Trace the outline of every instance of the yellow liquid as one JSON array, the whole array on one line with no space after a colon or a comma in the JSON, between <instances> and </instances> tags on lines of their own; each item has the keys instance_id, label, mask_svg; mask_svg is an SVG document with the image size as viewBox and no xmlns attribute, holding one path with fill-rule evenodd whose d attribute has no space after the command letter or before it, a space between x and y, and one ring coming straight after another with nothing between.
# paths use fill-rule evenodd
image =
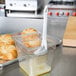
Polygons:
<instances>
[{"instance_id":1,"label":"yellow liquid","mask_svg":"<svg viewBox=\"0 0 76 76\"><path fill-rule=\"evenodd\" d=\"M42 57L38 58L40 57L32 59L31 59L27 61L26 60L22 62L19 63L20 67L25 71L28 76L39 76L40 75L41 76L43 74L51 71L51 67L46 64L45 61L46 59Z\"/></svg>"}]
</instances>

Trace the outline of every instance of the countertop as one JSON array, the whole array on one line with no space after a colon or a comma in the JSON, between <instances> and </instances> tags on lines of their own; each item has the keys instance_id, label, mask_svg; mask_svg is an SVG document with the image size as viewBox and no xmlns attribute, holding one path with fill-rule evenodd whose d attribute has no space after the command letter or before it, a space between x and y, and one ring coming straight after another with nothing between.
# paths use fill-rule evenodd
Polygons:
<instances>
[{"instance_id":1,"label":"countertop","mask_svg":"<svg viewBox=\"0 0 76 76\"><path fill-rule=\"evenodd\" d=\"M55 50L55 54L54 58L55 58L53 63L52 70L50 74L48 76L76 76L76 48L68 47L63 47L62 45L58 45L60 46L57 46ZM20 63L16 62L15 63L10 65L6 67L2 70L0 72L0 76L26 76L25 72L24 72L20 69L19 64ZM46 76L48 75L44 75Z\"/></svg>"},{"instance_id":2,"label":"countertop","mask_svg":"<svg viewBox=\"0 0 76 76\"><path fill-rule=\"evenodd\" d=\"M76 76L76 48L66 47L64 47L60 45L59 47L58 45L55 51L54 60L51 73L47 76ZM18 18L14 18L0 17L0 31L1 35L3 33L13 33L18 32L22 30L27 27L31 27L30 26L35 28L39 30L41 33L42 31L43 19L32 19ZM19 64L20 63L16 62L15 63L10 65L6 67L2 70L0 70L0 76L26 76L25 72L24 72L20 69ZM65 28L65 24L63 25L52 25L51 27L51 22L52 18L49 23L49 27L48 32L49 32L51 37L52 34L55 35L54 38L56 38L56 35L57 37L62 38L63 32ZM6 28L7 27L9 28Z\"/></svg>"}]
</instances>

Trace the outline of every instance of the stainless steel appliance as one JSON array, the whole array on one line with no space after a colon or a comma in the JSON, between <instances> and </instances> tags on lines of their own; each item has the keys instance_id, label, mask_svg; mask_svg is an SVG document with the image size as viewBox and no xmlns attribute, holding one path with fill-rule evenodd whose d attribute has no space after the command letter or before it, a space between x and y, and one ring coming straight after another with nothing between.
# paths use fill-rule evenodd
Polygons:
<instances>
[{"instance_id":1,"label":"stainless steel appliance","mask_svg":"<svg viewBox=\"0 0 76 76\"><path fill-rule=\"evenodd\" d=\"M41 9L42 5L42 1L40 0L5 0L6 8L7 11L8 9L7 16L8 14L17 13L17 14L21 13L19 14L24 13L28 13L26 12L30 13L34 13L34 15L37 15L38 9Z\"/></svg>"},{"instance_id":2,"label":"stainless steel appliance","mask_svg":"<svg viewBox=\"0 0 76 76\"><path fill-rule=\"evenodd\" d=\"M53 16L56 17L61 17L59 16L65 17L72 16L76 16L76 1L72 0L66 0L68 1L64 0L62 1L50 1L49 4L49 9L48 7L49 11L48 14L51 18Z\"/></svg>"},{"instance_id":3,"label":"stainless steel appliance","mask_svg":"<svg viewBox=\"0 0 76 76\"><path fill-rule=\"evenodd\" d=\"M74 0L51 0L48 5L48 13L47 11L48 19L47 17L48 21L48 27L49 25L48 29L48 33L56 39L58 43L61 43L63 38L64 32L62 29L64 28L65 30L65 28L67 23L68 17L71 16L75 16L76 18L76 1ZM63 32L63 34L60 34L60 32ZM60 29L59 30L59 28L60 28ZM65 26L65 27L64 27L64 26Z\"/></svg>"}]
</instances>

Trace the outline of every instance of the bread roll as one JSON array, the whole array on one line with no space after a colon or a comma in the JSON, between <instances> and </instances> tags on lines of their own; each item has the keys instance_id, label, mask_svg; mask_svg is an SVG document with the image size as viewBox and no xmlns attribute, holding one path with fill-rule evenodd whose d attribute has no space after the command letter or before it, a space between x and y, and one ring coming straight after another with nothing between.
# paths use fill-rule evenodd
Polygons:
<instances>
[{"instance_id":1,"label":"bread roll","mask_svg":"<svg viewBox=\"0 0 76 76\"><path fill-rule=\"evenodd\" d=\"M39 39L36 39L32 40L26 41L25 40L24 45L29 48L33 48L37 47L41 45L41 40Z\"/></svg>"},{"instance_id":2,"label":"bread roll","mask_svg":"<svg viewBox=\"0 0 76 76\"><path fill-rule=\"evenodd\" d=\"M15 44L14 40L13 40L11 35L9 34L3 34L5 35L0 35L0 46L2 46L6 44L12 45Z\"/></svg>"},{"instance_id":3,"label":"bread roll","mask_svg":"<svg viewBox=\"0 0 76 76\"><path fill-rule=\"evenodd\" d=\"M38 30L36 30L32 28L28 28L28 29L23 30L21 34L22 34L22 37L24 41L32 40L37 38L39 35L37 31Z\"/></svg>"},{"instance_id":4,"label":"bread roll","mask_svg":"<svg viewBox=\"0 0 76 76\"><path fill-rule=\"evenodd\" d=\"M37 47L41 45L41 40L39 34L37 30L33 28L30 28L23 30L21 34L22 34L22 39L25 46L29 48L33 48Z\"/></svg>"},{"instance_id":5,"label":"bread roll","mask_svg":"<svg viewBox=\"0 0 76 76\"><path fill-rule=\"evenodd\" d=\"M0 60L0 64L2 64L8 61L3 60Z\"/></svg>"},{"instance_id":6,"label":"bread roll","mask_svg":"<svg viewBox=\"0 0 76 76\"><path fill-rule=\"evenodd\" d=\"M23 35L27 35L33 33L34 33L38 34L37 30L33 28L27 28L29 29L24 29L21 34Z\"/></svg>"},{"instance_id":7,"label":"bread roll","mask_svg":"<svg viewBox=\"0 0 76 76\"><path fill-rule=\"evenodd\" d=\"M0 59L7 60L11 60L17 58L17 51L15 46L13 45L3 45L5 46L1 46L0 49Z\"/></svg>"}]
</instances>

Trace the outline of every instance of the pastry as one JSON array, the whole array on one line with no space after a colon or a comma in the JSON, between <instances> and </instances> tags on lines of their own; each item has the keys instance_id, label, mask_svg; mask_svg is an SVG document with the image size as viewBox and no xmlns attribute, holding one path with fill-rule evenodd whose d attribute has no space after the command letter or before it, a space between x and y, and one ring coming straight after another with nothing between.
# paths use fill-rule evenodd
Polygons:
<instances>
[{"instance_id":1,"label":"pastry","mask_svg":"<svg viewBox=\"0 0 76 76\"><path fill-rule=\"evenodd\" d=\"M13 45L3 45L5 46L1 46L0 49L0 59L7 60L12 60L16 58L17 58L17 51L15 46Z\"/></svg>"},{"instance_id":2,"label":"pastry","mask_svg":"<svg viewBox=\"0 0 76 76\"><path fill-rule=\"evenodd\" d=\"M0 60L0 64L2 64L8 61L3 60Z\"/></svg>"},{"instance_id":3,"label":"pastry","mask_svg":"<svg viewBox=\"0 0 76 76\"><path fill-rule=\"evenodd\" d=\"M37 47L41 45L41 41L38 37L38 39L31 40L23 42L25 46L29 48L33 48Z\"/></svg>"},{"instance_id":4,"label":"pastry","mask_svg":"<svg viewBox=\"0 0 76 76\"><path fill-rule=\"evenodd\" d=\"M38 30L36 30L32 28L28 28L28 29L23 30L21 34L24 41L25 40L26 41L36 39L39 35L37 31Z\"/></svg>"},{"instance_id":5,"label":"pastry","mask_svg":"<svg viewBox=\"0 0 76 76\"><path fill-rule=\"evenodd\" d=\"M33 28L30 28L23 30L21 34L22 34L22 39L25 46L29 48L33 48L37 47L41 45L41 41L40 36L37 30Z\"/></svg>"},{"instance_id":6,"label":"pastry","mask_svg":"<svg viewBox=\"0 0 76 76\"><path fill-rule=\"evenodd\" d=\"M5 35L0 35L0 46L2 46L6 44L12 45L15 44L14 40L13 40L11 35L9 34L3 34Z\"/></svg>"},{"instance_id":7,"label":"pastry","mask_svg":"<svg viewBox=\"0 0 76 76\"><path fill-rule=\"evenodd\" d=\"M38 33L36 29L32 28L27 28L29 29L24 29L21 34L23 35L27 35L32 33L36 33L37 34Z\"/></svg>"}]
</instances>

